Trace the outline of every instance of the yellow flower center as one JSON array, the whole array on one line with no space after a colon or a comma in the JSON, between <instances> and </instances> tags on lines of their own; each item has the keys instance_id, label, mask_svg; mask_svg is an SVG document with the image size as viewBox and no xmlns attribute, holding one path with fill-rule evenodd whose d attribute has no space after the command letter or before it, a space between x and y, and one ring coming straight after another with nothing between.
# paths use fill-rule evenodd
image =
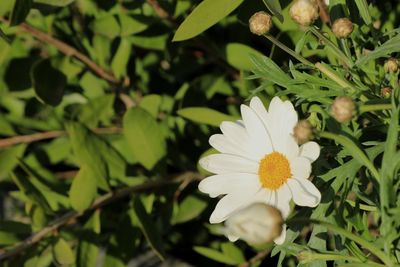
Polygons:
<instances>
[{"instance_id":1,"label":"yellow flower center","mask_svg":"<svg viewBox=\"0 0 400 267\"><path fill-rule=\"evenodd\" d=\"M260 162L258 172L259 178L263 186L264 187L271 190L275 190L281 187L291 176L291 171L289 162L287 158L282 154L278 152L273 152L266 155Z\"/></svg>"}]
</instances>

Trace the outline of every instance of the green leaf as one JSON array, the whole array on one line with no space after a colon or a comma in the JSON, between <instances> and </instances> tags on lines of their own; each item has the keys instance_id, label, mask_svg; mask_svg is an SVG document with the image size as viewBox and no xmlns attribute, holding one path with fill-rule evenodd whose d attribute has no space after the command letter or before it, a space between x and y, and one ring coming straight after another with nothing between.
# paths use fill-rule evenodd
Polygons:
<instances>
[{"instance_id":1,"label":"green leaf","mask_svg":"<svg viewBox=\"0 0 400 267\"><path fill-rule=\"evenodd\" d=\"M125 14L119 14L119 16L118 16L121 26L121 36L127 36L135 34L143 31L149 27L150 23L149 18L145 16L141 16L135 15L129 16Z\"/></svg>"},{"instance_id":2,"label":"green leaf","mask_svg":"<svg viewBox=\"0 0 400 267\"><path fill-rule=\"evenodd\" d=\"M187 108L181 109L177 111L178 115L182 117L193 121L197 123L203 124L207 124L213 126L219 127L222 122L225 121L235 121L237 118L220 112L209 108L197 107L190 107L192 108Z\"/></svg>"},{"instance_id":3,"label":"green leaf","mask_svg":"<svg viewBox=\"0 0 400 267\"><path fill-rule=\"evenodd\" d=\"M131 48L131 43L126 38L122 38L116 53L113 59L111 64L111 68L116 77L116 78L120 79L122 77L126 75L126 69L131 53L132 49Z\"/></svg>"},{"instance_id":4,"label":"green leaf","mask_svg":"<svg viewBox=\"0 0 400 267\"><path fill-rule=\"evenodd\" d=\"M369 25L372 23L372 19L368 9L368 4L366 0L355 0L357 7L362 18L367 25Z\"/></svg>"},{"instance_id":5,"label":"green leaf","mask_svg":"<svg viewBox=\"0 0 400 267\"><path fill-rule=\"evenodd\" d=\"M8 176L9 172L11 172L18 163L18 158L21 158L25 152L26 146L25 144L21 144L16 146L15 146L5 149L0 150L0 181L6 177Z\"/></svg>"},{"instance_id":6,"label":"green leaf","mask_svg":"<svg viewBox=\"0 0 400 267\"><path fill-rule=\"evenodd\" d=\"M156 120L148 112L143 109L138 107L135 107L126 112L123 120L124 130L124 135L130 148L139 162L145 167L150 170L163 158L166 153L166 144Z\"/></svg>"},{"instance_id":7,"label":"green leaf","mask_svg":"<svg viewBox=\"0 0 400 267\"><path fill-rule=\"evenodd\" d=\"M225 52L228 63L234 67L240 70L245 70L249 71L253 69L254 69L254 65L250 58L250 55L260 56L264 56L262 54L256 50L246 45L238 43L231 43L226 46Z\"/></svg>"},{"instance_id":8,"label":"green leaf","mask_svg":"<svg viewBox=\"0 0 400 267\"><path fill-rule=\"evenodd\" d=\"M76 0L34 0L34 3L41 4L49 5L59 7L63 7L68 5L74 2Z\"/></svg>"},{"instance_id":9,"label":"green leaf","mask_svg":"<svg viewBox=\"0 0 400 267\"><path fill-rule=\"evenodd\" d=\"M217 250L212 249L207 247L195 246L193 249L198 253L206 257L216 261L219 262L230 265L236 265L238 264L237 260L236 260L228 255L225 254Z\"/></svg>"},{"instance_id":10,"label":"green leaf","mask_svg":"<svg viewBox=\"0 0 400 267\"><path fill-rule=\"evenodd\" d=\"M239 264L245 262L246 260L242 251L242 250L235 246L233 243L229 242L226 242L221 244L221 249L224 254L229 256L230 257L235 261L236 261L236 264Z\"/></svg>"},{"instance_id":11,"label":"green leaf","mask_svg":"<svg viewBox=\"0 0 400 267\"><path fill-rule=\"evenodd\" d=\"M143 98L140 102L139 106L144 109L148 112L155 118L157 118L157 117L160 107L162 99L160 95L155 94L151 94L144 97Z\"/></svg>"},{"instance_id":12,"label":"green leaf","mask_svg":"<svg viewBox=\"0 0 400 267\"><path fill-rule=\"evenodd\" d=\"M77 116L80 122L92 128L96 127L100 122L104 125L109 125L111 119L114 114L114 107L113 107L115 99L115 94L104 94L100 96L90 100L85 104L80 106Z\"/></svg>"},{"instance_id":13,"label":"green leaf","mask_svg":"<svg viewBox=\"0 0 400 267\"><path fill-rule=\"evenodd\" d=\"M282 8L280 4L279 0L263 0L264 3L270 12L279 19L279 20L282 24L284 20L284 18L282 14Z\"/></svg>"},{"instance_id":14,"label":"green leaf","mask_svg":"<svg viewBox=\"0 0 400 267\"><path fill-rule=\"evenodd\" d=\"M94 21L92 27L94 32L100 35L108 37L109 39L113 39L119 35L120 35L120 26L116 18L112 15L107 15L109 16L104 16L99 18Z\"/></svg>"},{"instance_id":15,"label":"green leaf","mask_svg":"<svg viewBox=\"0 0 400 267\"><path fill-rule=\"evenodd\" d=\"M53 246L52 248L53 256L57 263L61 265L69 265L75 263L75 256L72 250L68 244L61 236Z\"/></svg>"},{"instance_id":16,"label":"green leaf","mask_svg":"<svg viewBox=\"0 0 400 267\"><path fill-rule=\"evenodd\" d=\"M387 56L395 52L400 52L400 44L399 46L400 40L400 34L397 34L397 35L392 38L391 38L380 46L375 49L366 55L360 58L354 65L361 66L368 62L368 61Z\"/></svg>"},{"instance_id":17,"label":"green leaf","mask_svg":"<svg viewBox=\"0 0 400 267\"><path fill-rule=\"evenodd\" d=\"M26 18L29 13L29 12L32 7L32 0L16 0L12 11L10 22L10 26L14 26L19 24L25 21Z\"/></svg>"},{"instance_id":18,"label":"green leaf","mask_svg":"<svg viewBox=\"0 0 400 267\"><path fill-rule=\"evenodd\" d=\"M91 205L97 194L97 180L94 174L91 169L84 165L80 170L76 176L73 180L70 190L69 194L71 205L77 211L81 212L87 209Z\"/></svg>"},{"instance_id":19,"label":"green leaf","mask_svg":"<svg viewBox=\"0 0 400 267\"><path fill-rule=\"evenodd\" d=\"M165 255L160 234L155 226L153 221L149 214L146 211L140 198L136 198L134 201L134 208L135 214L131 214L131 216L136 216L137 221L139 226L147 241L153 250L160 259L164 261Z\"/></svg>"},{"instance_id":20,"label":"green leaf","mask_svg":"<svg viewBox=\"0 0 400 267\"><path fill-rule=\"evenodd\" d=\"M171 221L172 224L176 224L186 222L196 217L203 212L203 211L207 206L207 202L195 196L191 196L186 197L179 205L177 209L177 211L174 215Z\"/></svg>"},{"instance_id":21,"label":"green leaf","mask_svg":"<svg viewBox=\"0 0 400 267\"><path fill-rule=\"evenodd\" d=\"M200 3L184 21L179 27L176 32L173 38L173 41L182 41L196 36L209 28L231 13L234 10L244 1L242 0L205 0Z\"/></svg>"},{"instance_id":22,"label":"green leaf","mask_svg":"<svg viewBox=\"0 0 400 267\"><path fill-rule=\"evenodd\" d=\"M66 78L64 74L58 70L52 67L51 63L49 59L45 59L38 62L34 64L31 74L32 83L36 93L39 98L45 103L53 106L57 106L61 102L64 92L66 85Z\"/></svg>"},{"instance_id":23,"label":"green leaf","mask_svg":"<svg viewBox=\"0 0 400 267\"><path fill-rule=\"evenodd\" d=\"M78 258L77 267L94 267L96 266L99 249L98 242L99 244L98 235L101 230L100 210L96 210L83 227L84 232L81 237L78 252Z\"/></svg>"}]
</instances>

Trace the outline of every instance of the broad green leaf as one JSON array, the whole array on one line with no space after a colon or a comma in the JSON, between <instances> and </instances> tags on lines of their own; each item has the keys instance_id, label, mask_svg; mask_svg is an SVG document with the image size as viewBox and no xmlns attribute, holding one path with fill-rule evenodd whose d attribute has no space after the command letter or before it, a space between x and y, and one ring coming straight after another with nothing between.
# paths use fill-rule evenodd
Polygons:
<instances>
[{"instance_id":1,"label":"broad green leaf","mask_svg":"<svg viewBox=\"0 0 400 267\"><path fill-rule=\"evenodd\" d=\"M49 5L59 7L63 7L68 5L74 2L76 0L34 0L34 3L41 4Z\"/></svg>"},{"instance_id":2,"label":"broad green leaf","mask_svg":"<svg viewBox=\"0 0 400 267\"><path fill-rule=\"evenodd\" d=\"M164 156L166 153L166 144L161 132L160 133L160 128L155 119L148 112L143 109L138 107L135 107L126 112L123 120L124 130L124 135L130 148L139 162L149 170L153 168Z\"/></svg>"},{"instance_id":3,"label":"broad green leaf","mask_svg":"<svg viewBox=\"0 0 400 267\"><path fill-rule=\"evenodd\" d=\"M134 210L137 217L137 221L147 241L153 250L160 259L164 261L165 255L164 257L163 243L160 234L155 226L153 221L149 214L146 211L140 198L136 198L134 202Z\"/></svg>"},{"instance_id":4,"label":"broad green leaf","mask_svg":"<svg viewBox=\"0 0 400 267\"><path fill-rule=\"evenodd\" d=\"M221 244L221 248L222 252L226 255L229 255L232 259L236 261L237 265L238 264L245 262L246 260L243 253L241 249L234 245L234 244L230 242L226 242Z\"/></svg>"},{"instance_id":5,"label":"broad green leaf","mask_svg":"<svg viewBox=\"0 0 400 267\"><path fill-rule=\"evenodd\" d=\"M16 0L13 8L10 21L10 25L13 26L17 25L25 21L26 18L29 13L29 12L32 7L32 0Z\"/></svg>"},{"instance_id":6,"label":"broad green leaf","mask_svg":"<svg viewBox=\"0 0 400 267\"><path fill-rule=\"evenodd\" d=\"M100 35L108 37L109 39L113 39L119 35L120 35L120 26L116 18L112 15L107 15L109 16L105 16L98 18L93 22L92 27L94 32Z\"/></svg>"},{"instance_id":7,"label":"broad green leaf","mask_svg":"<svg viewBox=\"0 0 400 267\"><path fill-rule=\"evenodd\" d=\"M31 74L32 83L36 93L39 98L45 103L53 106L57 106L61 102L64 92L66 85L66 78L64 74L58 70L52 67L51 63L49 59L45 59L38 62L34 65Z\"/></svg>"},{"instance_id":8,"label":"broad green leaf","mask_svg":"<svg viewBox=\"0 0 400 267\"><path fill-rule=\"evenodd\" d=\"M400 51L400 44L399 46L400 40L400 34L397 34L397 35L387 41L381 45L377 47L377 48L366 55L360 58L355 64L355 65L359 66L363 65L369 61L370 60L372 60L387 56L393 53L398 52Z\"/></svg>"},{"instance_id":9,"label":"broad green leaf","mask_svg":"<svg viewBox=\"0 0 400 267\"><path fill-rule=\"evenodd\" d=\"M141 16L135 15L129 16L125 14L121 14L118 16L121 26L121 36L127 36L135 34L143 31L149 27L150 23L149 18L145 16Z\"/></svg>"},{"instance_id":10,"label":"broad green leaf","mask_svg":"<svg viewBox=\"0 0 400 267\"><path fill-rule=\"evenodd\" d=\"M100 96L90 100L85 104L80 106L77 116L80 122L91 128L97 127L100 122L104 125L109 125L113 115L114 115L114 107L113 107L115 99L115 94L104 94Z\"/></svg>"},{"instance_id":11,"label":"broad green leaf","mask_svg":"<svg viewBox=\"0 0 400 267\"><path fill-rule=\"evenodd\" d=\"M177 111L178 115L182 117L193 121L197 123L203 124L207 124L213 126L219 127L222 122L225 121L233 121L237 119L237 118L220 112L209 108L199 107L190 107L192 108L187 108L181 109Z\"/></svg>"},{"instance_id":12,"label":"broad green leaf","mask_svg":"<svg viewBox=\"0 0 400 267\"><path fill-rule=\"evenodd\" d=\"M282 9L279 0L263 0L264 3L270 12L278 18L281 23L285 22L284 21L284 18L282 14Z\"/></svg>"},{"instance_id":13,"label":"broad green leaf","mask_svg":"<svg viewBox=\"0 0 400 267\"><path fill-rule=\"evenodd\" d=\"M246 45L238 43L230 43L226 46L225 51L226 57L229 64L236 68L240 70L245 70L249 71L253 69L254 69L254 65L252 61L251 60L250 55L259 56L263 56L263 54L262 54L256 50Z\"/></svg>"},{"instance_id":14,"label":"broad green leaf","mask_svg":"<svg viewBox=\"0 0 400 267\"><path fill-rule=\"evenodd\" d=\"M52 248L53 256L56 262L61 265L69 265L75 263L75 256L72 250L69 245L61 236L53 246Z\"/></svg>"},{"instance_id":15,"label":"broad green leaf","mask_svg":"<svg viewBox=\"0 0 400 267\"><path fill-rule=\"evenodd\" d=\"M238 264L237 260L236 260L228 255L225 254L217 250L212 249L207 247L195 246L193 249L198 253L206 257L216 261L219 262L230 265L236 265Z\"/></svg>"},{"instance_id":16,"label":"broad green leaf","mask_svg":"<svg viewBox=\"0 0 400 267\"><path fill-rule=\"evenodd\" d=\"M99 249L99 244L98 235L101 230L100 210L96 210L83 227L84 232L80 238L80 242L78 250L78 258L77 267L94 267L96 266Z\"/></svg>"},{"instance_id":17,"label":"broad green leaf","mask_svg":"<svg viewBox=\"0 0 400 267\"><path fill-rule=\"evenodd\" d=\"M120 79L122 77L126 75L126 69L131 53L132 50L130 41L125 38L121 38L120 44L114 57L111 64L111 68L116 77L116 78Z\"/></svg>"},{"instance_id":18,"label":"broad green leaf","mask_svg":"<svg viewBox=\"0 0 400 267\"><path fill-rule=\"evenodd\" d=\"M140 107L144 109L148 112L155 118L157 118L161 103L162 99L160 95L154 94L149 94L151 95L146 95L141 101L139 105Z\"/></svg>"},{"instance_id":19,"label":"broad green leaf","mask_svg":"<svg viewBox=\"0 0 400 267\"><path fill-rule=\"evenodd\" d=\"M186 197L177 207L177 211L174 215L172 219L171 223L176 224L186 222L192 219L193 219L203 212L203 211L207 206L207 202L195 196L191 196Z\"/></svg>"},{"instance_id":20,"label":"broad green leaf","mask_svg":"<svg viewBox=\"0 0 400 267\"><path fill-rule=\"evenodd\" d=\"M18 158L22 157L25 151L26 147L26 145L22 144L8 148L0 150L0 181L6 177L8 176L9 172L11 172L18 163Z\"/></svg>"},{"instance_id":21,"label":"broad green leaf","mask_svg":"<svg viewBox=\"0 0 400 267\"><path fill-rule=\"evenodd\" d=\"M181 41L186 40L198 35L212 26L228 15L240 5L244 0L203 0L192 12L184 21L179 27L176 32L173 38L173 41Z\"/></svg>"},{"instance_id":22,"label":"broad green leaf","mask_svg":"<svg viewBox=\"0 0 400 267\"><path fill-rule=\"evenodd\" d=\"M69 193L70 200L71 202L71 206L76 210L80 212L84 211L86 209L91 205L97 194L97 179L91 169L83 165L76 176L73 180Z\"/></svg>"},{"instance_id":23,"label":"broad green leaf","mask_svg":"<svg viewBox=\"0 0 400 267\"><path fill-rule=\"evenodd\" d=\"M368 9L368 4L366 0L355 0L355 2L359 11L360 14L366 24L369 25L372 23L372 19Z\"/></svg>"}]
</instances>

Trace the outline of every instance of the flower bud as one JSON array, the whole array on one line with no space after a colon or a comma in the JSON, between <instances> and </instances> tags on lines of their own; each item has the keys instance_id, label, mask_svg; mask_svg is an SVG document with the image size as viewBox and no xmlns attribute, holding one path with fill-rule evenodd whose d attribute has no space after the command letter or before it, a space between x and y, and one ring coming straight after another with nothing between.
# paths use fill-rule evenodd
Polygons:
<instances>
[{"instance_id":1,"label":"flower bud","mask_svg":"<svg viewBox=\"0 0 400 267\"><path fill-rule=\"evenodd\" d=\"M307 264L313 261L314 260L313 256L313 252L305 250L306 251L302 251L298 253L297 258L300 264Z\"/></svg>"},{"instance_id":2,"label":"flower bud","mask_svg":"<svg viewBox=\"0 0 400 267\"><path fill-rule=\"evenodd\" d=\"M308 120L300 120L296 125L294 128L294 136L298 144L303 144L313 139L313 128L311 124Z\"/></svg>"},{"instance_id":3,"label":"flower bud","mask_svg":"<svg viewBox=\"0 0 400 267\"><path fill-rule=\"evenodd\" d=\"M340 18L336 20L335 20L332 26L332 30L335 36L339 38L346 38L352 33L353 29L353 23L347 18Z\"/></svg>"},{"instance_id":4,"label":"flower bud","mask_svg":"<svg viewBox=\"0 0 400 267\"><path fill-rule=\"evenodd\" d=\"M389 58L389 59L385 61L384 68L385 72L390 73L394 73L398 71L399 67L399 63L397 59L395 58Z\"/></svg>"},{"instance_id":5,"label":"flower bud","mask_svg":"<svg viewBox=\"0 0 400 267\"><path fill-rule=\"evenodd\" d=\"M277 209L263 203L255 203L240 210L229 217L225 222L225 234L231 242L241 239L252 245L260 245L271 242L281 234L283 225L283 220L281 212Z\"/></svg>"},{"instance_id":6,"label":"flower bud","mask_svg":"<svg viewBox=\"0 0 400 267\"><path fill-rule=\"evenodd\" d=\"M263 35L267 33L268 33L272 26L272 20L270 15L265 12L261 11L259 11L252 15L253 16L249 19L249 23L250 31L254 34L259 35Z\"/></svg>"},{"instance_id":7,"label":"flower bud","mask_svg":"<svg viewBox=\"0 0 400 267\"><path fill-rule=\"evenodd\" d=\"M381 90L381 96L385 98L390 98L390 97L392 93L392 88L388 87L383 87Z\"/></svg>"},{"instance_id":8,"label":"flower bud","mask_svg":"<svg viewBox=\"0 0 400 267\"><path fill-rule=\"evenodd\" d=\"M289 13L292 19L297 23L302 26L308 26L312 24L318 17L319 16L319 12L318 5L315 0L295 0L291 7L289 11Z\"/></svg>"},{"instance_id":9,"label":"flower bud","mask_svg":"<svg viewBox=\"0 0 400 267\"><path fill-rule=\"evenodd\" d=\"M331 112L333 117L340 123L344 123L350 121L355 114L356 112L356 106L354 102L350 97L346 96L338 96L334 101L331 107Z\"/></svg>"}]
</instances>

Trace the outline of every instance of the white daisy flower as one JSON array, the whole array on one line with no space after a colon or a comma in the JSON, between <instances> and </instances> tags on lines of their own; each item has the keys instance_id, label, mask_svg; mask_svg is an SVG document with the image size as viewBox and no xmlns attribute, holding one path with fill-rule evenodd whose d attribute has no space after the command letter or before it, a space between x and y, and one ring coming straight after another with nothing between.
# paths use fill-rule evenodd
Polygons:
<instances>
[{"instance_id":1,"label":"white daisy flower","mask_svg":"<svg viewBox=\"0 0 400 267\"><path fill-rule=\"evenodd\" d=\"M311 172L311 163L319 157L320 148L316 142L308 142L299 147L293 136L293 130L298 120L297 114L292 104L288 101L283 102L277 97L272 98L268 112L258 97L253 97L249 106L241 105L242 121L234 122L223 122L220 127L223 134L216 134L210 137L209 144L221 153L207 156L200 160L200 165L209 172L217 174L200 181L199 190L213 197L225 195L218 203L210 218L210 223L219 223L224 221L233 213L252 203L261 202L276 207L281 211L283 218L287 218L290 211L290 202L292 198L297 205L314 207L319 204L321 196L319 191L308 179ZM285 230L276 242L280 243L284 241Z\"/></svg>"},{"instance_id":2,"label":"white daisy flower","mask_svg":"<svg viewBox=\"0 0 400 267\"><path fill-rule=\"evenodd\" d=\"M262 203L254 203L232 214L225 222L224 232L231 242L241 239L251 245L262 245L270 242L282 234L283 219L280 211L273 207Z\"/></svg>"}]
</instances>

